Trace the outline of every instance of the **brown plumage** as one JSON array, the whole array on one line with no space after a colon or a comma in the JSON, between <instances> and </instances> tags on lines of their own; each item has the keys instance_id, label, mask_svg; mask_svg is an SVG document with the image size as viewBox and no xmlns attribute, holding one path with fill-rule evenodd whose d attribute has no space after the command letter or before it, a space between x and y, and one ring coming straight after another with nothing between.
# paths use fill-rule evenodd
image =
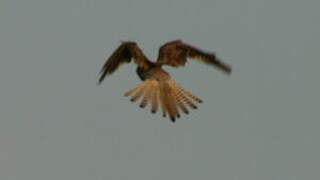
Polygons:
<instances>
[{"instance_id":1,"label":"brown plumage","mask_svg":"<svg viewBox=\"0 0 320 180\"><path fill-rule=\"evenodd\" d=\"M160 47L157 61L153 62L149 60L135 42L123 42L113 53L107 60L101 70L101 75L99 81L100 85L106 76L111 74L117 70L122 64L131 62L132 58L137 67L137 73L139 77L143 82L138 85L137 87L132 89L125 93L125 96L130 96L133 103L141 99L140 107L143 108L150 104L152 113L156 113L160 107L162 109L163 117L169 116L172 122L175 122L175 119L180 117L182 112L188 115L189 111L188 108L197 109L196 103L201 103L202 101L200 98L187 91L171 79L170 75L162 69L163 64L175 67L184 66L186 63L188 58L194 59L216 67L229 75L231 72L231 68L229 65L222 62L216 57L214 53L205 52L193 46L186 44L179 40L175 40L167 43Z\"/></svg>"}]
</instances>

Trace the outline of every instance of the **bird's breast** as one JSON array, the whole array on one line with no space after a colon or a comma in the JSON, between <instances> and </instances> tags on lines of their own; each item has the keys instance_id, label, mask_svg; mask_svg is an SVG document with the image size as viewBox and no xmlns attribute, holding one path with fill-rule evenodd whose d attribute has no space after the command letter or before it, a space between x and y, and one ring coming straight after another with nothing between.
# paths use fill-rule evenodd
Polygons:
<instances>
[{"instance_id":1,"label":"bird's breast","mask_svg":"<svg viewBox=\"0 0 320 180\"><path fill-rule=\"evenodd\" d=\"M161 68L158 67L154 68L146 69L140 68L138 67L136 72L137 72L138 75L141 80L143 81L147 79L153 78L159 80L159 81L161 80L165 80L170 79L170 77L169 73L168 73Z\"/></svg>"},{"instance_id":2,"label":"bird's breast","mask_svg":"<svg viewBox=\"0 0 320 180\"><path fill-rule=\"evenodd\" d=\"M151 69L150 72L151 77L156 79L160 81L161 80L166 80L170 79L170 77L169 73L165 71L161 68L153 68L155 69Z\"/></svg>"}]
</instances>

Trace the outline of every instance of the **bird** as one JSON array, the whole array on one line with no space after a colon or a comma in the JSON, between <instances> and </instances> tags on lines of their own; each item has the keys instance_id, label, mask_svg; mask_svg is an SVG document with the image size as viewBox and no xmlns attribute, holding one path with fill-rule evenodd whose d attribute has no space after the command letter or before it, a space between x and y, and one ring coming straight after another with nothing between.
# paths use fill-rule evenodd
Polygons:
<instances>
[{"instance_id":1,"label":"bird","mask_svg":"<svg viewBox=\"0 0 320 180\"><path fill-rule=\"evenodd\" d=\"M119 67L132 61L137 65L136 72L142 82L135 87L126 92L124 96L130 97L130 102L136 102L141 99L139 107L144 109L149 103L151 107L151 113L155 114L160 108L162 111L162 115L164 118L168 116L173 123L180 117L182 112L185 114L189 114L189 109L198 109L197 103L202 103L202 99L201 99L189 91L186 90L171 78L170 74L163 69L162 66L182 67L186 65L188 59L193 59L215 67L230 76L232 69L230 65L221 61L213 52L207 52L183 42L182 40L174 40L163 44L159 49L157 61L150 61L143 52L135 41L122 41L116 50L111 54L102 67L99 80L98 85L102 83L106 76L113 74Z\"/></svg>"}]
</instances>

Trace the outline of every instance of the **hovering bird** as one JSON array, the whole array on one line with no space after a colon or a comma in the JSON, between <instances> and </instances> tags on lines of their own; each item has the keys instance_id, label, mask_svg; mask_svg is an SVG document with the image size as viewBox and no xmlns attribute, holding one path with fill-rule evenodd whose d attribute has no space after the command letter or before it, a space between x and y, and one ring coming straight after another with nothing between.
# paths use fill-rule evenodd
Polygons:
<instances>
[{"instance_id":1,"label":"hovering bird","mask_svg":"<svg viewBox=\"0 0 320 180\"><path fill-rule=\"evenodd\" d=\"M219 60L214 53L206 52L185 43L180 40L174 40L166 43L160 47L157 61L153 62L148 59L136 43L132 41L123 42L112 54L107 60L100 71L101 76L98 83L101 84L105 77L113 73L122 65L126 63L130 63L132 60L137 66L136 72L138 76L142 81L138 86L128 91L123 95L130 96L132 102L135 102L141 98L140 107L143 108L150 104L152 113L156 113L161 106L163 117L169 116L172 122L175 122L176 118L180 118L180 111L186 114L190 114L188 108L197 109L197 105L194 103L202 103L201 99L190 92L184 89L172 79L168 72L161 68L165 65L174 67L185 66L188 58L200 61L208 65L212 65L221 70L227 74L231 74L231 67L227 64Z\"/></svg>"}]
</instances>

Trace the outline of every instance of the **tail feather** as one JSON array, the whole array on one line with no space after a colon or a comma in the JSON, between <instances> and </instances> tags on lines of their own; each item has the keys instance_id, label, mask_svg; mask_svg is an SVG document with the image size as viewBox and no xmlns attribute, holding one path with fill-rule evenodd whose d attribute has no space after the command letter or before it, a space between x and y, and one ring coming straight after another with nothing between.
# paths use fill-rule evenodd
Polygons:
<instances>
[{"instance_id":1,"label":"tail feather","mask_svg":"<svg viewBox=\"0 0 320 180\"><path fill-rule=\"evenodd\" d=\"M164 95L165 97L164 92L161 88L160 86L159 89L159 102L161 106L162 112L162 116L165 117L167 116L165 115L169 112L168 111L167 107L164 101L164 97L163 99Z\"/></svg>"},{"instance_id":2,"label":"tail feather","mask_svg":"<svg viewBox=\"0 0 320 180\"><path fill-rule=\"evenodd\" d=\"M178 91L180 95L182 101L191 108L193 109L197 109L197 107L185 94L180 88Z\"/></svg>"},{"instance_id":3,"label":"tail feather","mask_svg":"<svg viewBox=\"0 0 320 180\"><path fill-rule=\"evenodd\" d=\"M141 98L144 93L146 84L142 84L144 85L136 91L135 92L135 93L130 100L130 101L134 102L138 100L140 98Z\"/></svg>"},{"instance_id":4,"label":"tail feather","mask_svg":"<svg viewBox=\"0 0 320 180\"><path fill-rule=\"evenodd\" d=\"M188 91L184 89L179 86L178 87L179 89L184 92L184 94L188 96L190 98L199 103L202 103L202 100Z\"/></svg>"},{"instance_id":5,"label":"tail feather","mask_svg":"<svg viewBox=\"0 0 320 180\"><path fill-rule=\"evenodd\" d=\"M180 111L186 114L190 114L189 113L188 107L194 109L198 109L194 102L201 103L202 100L188 91L179 86L177 83L172 80L160 81L153 79L149 79L144 81L136 87L126 92L124 96L130 96L131 101L135 102L141 98L140 107L143 108L150 104L151 106L151 112L156 113L159 109L159 105L162 110L163 117L167 117L167 113L172 122L175 122L176 118L180 118Z\"/></svg>"},{"instance_id":6,"label":"tail feather","mask_svg":"<svg viewBox=\"0 0 320 180\"><path fill-rule=\"evenodd\" d=\"M164 82L162 83L161 84L162 88L161 89L163 92L162 102L164 105L167 111L172 122L176 122L175 121L176 116L178 119L180 116L180 115L177 108L176 101L174 94L175 89L174 88L174 87L169 84L170 83Z\"/></svg>"},{"instance_id":7,"label":"tail feather","mask_svg":"<svg viewBox=\"0 0 320 180\"><path fill-rule=\"evenodd\" d=\"M202 100L201 99L190 92L184 89L179 85L175 82L172 83L174 87L175 87L180 91L187 97L188 97L193 100L199 103L202 103Z\"/></svg>"},{"instance_id":8,"label":"tail feather","mask_svg":"<svg viewBox=\"0 0 320 180\"><path fill-rule=\"evenodd\" d=\"M144 91L144 95L142 100L140 104L140 107L143 108L151 101L151 98L150 97L153 86L151 85L149 85L145 87Z\"/></svg>"},{"instance_id":9,"label":"tail feather","mask_svg":"<svg viewBox=\"0 0 320 180\"><path fill-rule=\"evenodd\" d=\"M144 84L142 83L140 84L136 87L128 91L123 95L125 96L129 96L136 92L143 87Z\"/></svg>"},{"instance_id":10,"label":"tail feather","mask_svg":"<svg viewBox=\"0 0 320 180\"><path fill-rule=\"evenodd\" d=\"M158 103L159 99L159 88L158 83L155 83L152 90L154 92L152 93L151 94L151 107L152 105L151 111L152 113L156 113L158 111L159 101Z\"/></svg>"},{"instance_id":11,"label":"tail feather","mask_svg":"<svg viewBox=\"0 0 320 180\"><path fill-rule=\"evenodd\" d=\"M178 92L177 90L175 93L175 95L174 93L177 103L177 105L181 111L185 113L185 114L189 114L189 112L185 105L184 104L183 100L181 98L179 93Z\"/></svg>"},{"instance_id":12,"label":"tail feather","mask_svg":"<svg viewBox=\"0 0 320 180\"><path fill-rule=\"evenodd\" d=\"M196 100L198 102L202 101L202 100L191 93L187 91L178 85L176 82L172 81L171 83L173 88L174 87L176 89L175 91L177 95L179 101L182 102L183 102L190 107L194 109L197 109L197 107L190 99Z\"/></svg>"}]
</instances>

